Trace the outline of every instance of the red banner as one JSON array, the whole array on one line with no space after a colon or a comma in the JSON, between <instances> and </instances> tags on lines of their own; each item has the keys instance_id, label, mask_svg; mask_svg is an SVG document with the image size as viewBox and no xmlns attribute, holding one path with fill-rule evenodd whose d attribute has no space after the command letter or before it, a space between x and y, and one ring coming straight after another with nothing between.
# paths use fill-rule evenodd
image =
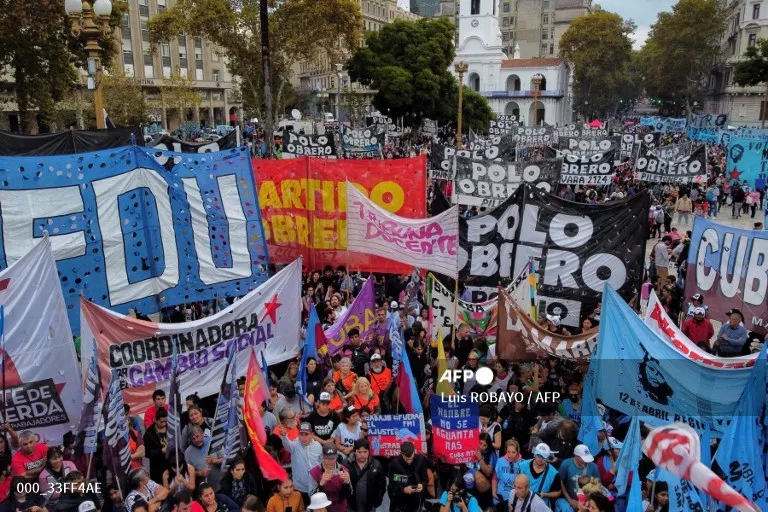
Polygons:
<instances>
[{"instance_id":1,"label":"red banner","mask_svg":"<svg viewBox=\"0 0 768 512\"><path fill-rule=\"evenodd\" d=\"M300 256L304 257L305 266L310 269L321 269L326 265L345 265L350 270L372 271L394 273L411 273L411 267L391 260L359 253L348 253L346 241L346 180L352 182L375 203L389 212L405 217L414 218L426 218L426 162L424 156L405 159L368 160L338 160L303 158L279 160L252 160L271 263L290 263Z\"/></svg>"}]
</instances>

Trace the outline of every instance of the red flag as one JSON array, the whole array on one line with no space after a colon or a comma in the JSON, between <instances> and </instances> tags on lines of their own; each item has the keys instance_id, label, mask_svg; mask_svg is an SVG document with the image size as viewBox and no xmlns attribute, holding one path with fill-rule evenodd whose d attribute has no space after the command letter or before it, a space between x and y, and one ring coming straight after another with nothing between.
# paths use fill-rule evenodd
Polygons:
<instances>
[{"instance_id":1,"label":"red flag","mask_svg":"<svg viewBox=\"0 0 768 512\"><path fill-rule=\"evenodd\" d=\"M243 419L247 429L259 467L264 478L268 480L286 480L288 476L284 468L265 450L266 434L260 415L260 405L266 397L262 398L263 390L265 383L260 367L253 350L251 350L250 358L246 376L246 386L243 411Z\"/></svg>"}]
</instances>

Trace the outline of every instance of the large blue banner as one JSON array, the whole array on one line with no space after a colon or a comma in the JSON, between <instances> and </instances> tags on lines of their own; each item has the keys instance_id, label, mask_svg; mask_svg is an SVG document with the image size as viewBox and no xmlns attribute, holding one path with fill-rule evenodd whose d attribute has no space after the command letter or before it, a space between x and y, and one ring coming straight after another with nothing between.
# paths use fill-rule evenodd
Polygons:
<instances>
[{"instance_id":1,"label":"large blue banner","mask_svg":"<svg viewBox=\"0 0 768 512\"><path fill-rule=\"evenodd\" d=\"M630 416L640 416L643 421L658 426L680 421L701 432L709 421L720 433L734 412L749 379L750 369L716 369L703 366L684 355L653 332L610 286L605 285L596 358L591 363L594 367L594 395L606 405Z\"/></svg>"},{"instance_id":2,"label":"large blue banner","mask_svg":"<svg viewBox=\"0 0 768 512\"><path fill-rule=\"evenodd\" d=\"M48 157L0 157L0 220L3 226L0 241L0 269L13 263L29 250L45 231L49 232L73 331L78 334L80 321L78 303L80 295L100 305L126 314L131 307L144 314L155 312L164 307L201 300L244 295L267 278L268 258L254 180L247 148L202 154L182 154L141 147L128 146L98 152Z\"/></svg>"},{"instance_id":3,"label":"large blue banner","mask_svg":"<svg viewBox=\"0 0 768 512\"><path fill-rule=\"evenodd\" d=\"M737 180L740 183L746 180L751 187L755 187L755 180L768 178L768 138L763 138L741 137L731 136L729 140L727 160L727 166L726 177L732 180Z\"/></svg>"},{"instance_id":4,"label":"large blue banner","mask_svg":"<svg viewBox=\"0 0 768 512\"><path fill-rule=\"evenodd\" d=\"M650 117L643 117L640 121L641 126L651 127L656 132L664 133L683 132L685 131L687 123L687 119L683 118Z\"/></svg>"}]
</instances>

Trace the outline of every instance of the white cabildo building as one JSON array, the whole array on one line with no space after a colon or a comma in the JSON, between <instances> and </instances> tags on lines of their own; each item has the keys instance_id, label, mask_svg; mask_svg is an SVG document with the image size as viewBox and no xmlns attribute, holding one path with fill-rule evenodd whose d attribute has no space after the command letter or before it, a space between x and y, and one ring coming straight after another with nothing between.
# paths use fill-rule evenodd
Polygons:
<instances>
[{"instance_id":1,"label":"white cabildo building","mask_svg":"<svg viewBox=\"0 0 768 512\"><path fill-rule=\"evenodd\" d=\"M491 107L497 114L516 115L520 122L528 126L535 124L561 125L570 123L572 119L569 88L571 77L569 65L560 58L546 58L520 59L517 50L511 59L504 53L499 22L499 0L465 0L460 3L459 34L455 62L465 62L469 70L464 74L463 81L465 85L487 98Z\"/></svg>"}]
</instances>

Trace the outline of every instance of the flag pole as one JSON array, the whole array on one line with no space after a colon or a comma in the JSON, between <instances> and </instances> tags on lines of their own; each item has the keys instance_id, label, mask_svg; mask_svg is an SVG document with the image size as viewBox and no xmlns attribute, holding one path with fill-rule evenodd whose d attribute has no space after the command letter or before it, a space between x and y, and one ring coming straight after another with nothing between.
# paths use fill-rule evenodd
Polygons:
<instances>
[{"instance_id":1,"label":"flag pole","mask_svg":"<svg viewBox=\"0 0 768 512\"><path fill-rule=\"evenodd\" d=\"M85 481L88 482L90 477L90 472L92 464L93 457L95 450L94 446L94 452L88 453L87 469L86 467ZM103 413L103 405L101 410L97 418L96 431L96 435L98 439L98 434L100 429ZM118 480L120 479L115 479Z\"/></svg>"}]
</instances>

